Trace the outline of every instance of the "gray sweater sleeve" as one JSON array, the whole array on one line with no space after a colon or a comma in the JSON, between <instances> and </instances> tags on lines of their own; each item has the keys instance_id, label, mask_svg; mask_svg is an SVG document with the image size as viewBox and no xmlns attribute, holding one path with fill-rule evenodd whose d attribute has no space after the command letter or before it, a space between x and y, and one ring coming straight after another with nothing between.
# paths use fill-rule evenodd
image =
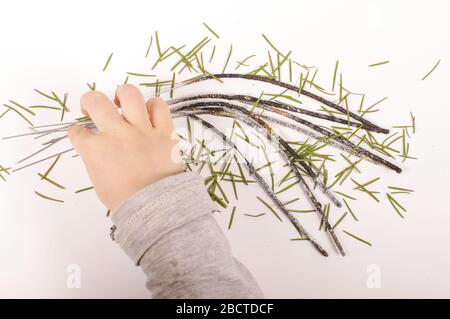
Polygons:
<instances>
[{"instance_id":1,"label":"gray sweater sleeve","mask_svg":"<svg viewBox=\"0 0 450 319\"><path fill-rule=\"evenodd\" d=\"M198 174L191 172L184 172L164 179L144 188L120 205L112 215L112 221L117 227L113 237L137 265L141 266L147 277L146 285L154 298L263 298L262 293L256 282L246 267L233 257L228 242L211 212L216 208L206 191L202 178Z\"/></svg>"}]
</instances>

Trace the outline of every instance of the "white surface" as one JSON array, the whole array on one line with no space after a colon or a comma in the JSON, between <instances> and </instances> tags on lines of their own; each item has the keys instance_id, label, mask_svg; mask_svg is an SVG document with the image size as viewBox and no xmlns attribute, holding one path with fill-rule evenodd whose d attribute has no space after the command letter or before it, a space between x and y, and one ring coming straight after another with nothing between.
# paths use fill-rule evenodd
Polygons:
<instances>
[{"instance_id":1,"label":"white surface","mask_svg":"<svg viewBox=\"0 0 450 319\"><path fill-rule=\"evenodd\" d=\"M357 224L347 220L345 227L371 241L374 247L368 247L342 235L348 254L344 259L333 252L329 258L321 258L307 243L288 241L295 235L287 222L280 224L268 215L256 221L239 215L231 231L226 231L236 256L248 266L268 297L450 297L449 211L448 206L449 155L447 133L449 112L450 54L450 5L445 1L223 1L219 2L203 1L46 1L15 1L2 4L0 58L0 100L36 101L33 87L60 92L70 91L72 109L80 93L86 89L85 82L97 80L101 88L112 94L115 84L123 81L122 71L133 69L135 59L141 61L150 35L155 29L159 30L162 41L194 43L204 33L203 20L221 34L222 50L232 41L243 57L265 47L259 33L267 33L281 48L295 50L297 59L307 64L320 66L327 84L336 59L340 60L347 84L356 91L368 92L372 102L389 95L383 112L374 117L377 122L394 125L407 120L410 109L417 116L418 130L411 149L421 160L406 162L402 175L367 166L375 176L382 175L391 183L415 188L416 192L403 201L408 209L407 218L401 221L389 206L375 205L368 199L359 200L355 208L362 220ZM33 175L36 171L25 171L0 184L0 297L147 297L143 275L109 239L109 220L104 217L105 211L92 192L73 196L64 195L66 202L63 206L43 201L32 194L35 189L46 189ZM69 171L55 171L72 191L90 185L84 173L78 159L68 159ZM1 141L0 164L12 163L31 146L29 142L9 143ZM67 268L71 263L81 266L81 289L69 289L66 284ZM381 288L369 289L366 283L368 277L367 268L374 263L381 272ZM0 124L1 136L22 130L21 122L1 119ZM112 50L114 54L110 75L99 78L99 70ZM250 210L263 209L251 193L244 205ZM419 80L438 59L442 60L437 70L425 81ZM369 69L367 65L386 59L392 61L385 66ZM226 227L227 214L217 214L220 225Z\"/></svg>"}]
</instances>

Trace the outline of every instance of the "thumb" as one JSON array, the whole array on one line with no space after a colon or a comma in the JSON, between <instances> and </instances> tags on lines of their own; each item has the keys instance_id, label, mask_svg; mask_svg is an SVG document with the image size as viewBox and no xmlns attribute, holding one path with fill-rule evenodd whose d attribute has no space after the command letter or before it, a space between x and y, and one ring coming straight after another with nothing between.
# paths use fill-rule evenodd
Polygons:
<instances>
[{"instance_id":1,"label":"thumb","mask_svg":"<svg viewBox=\"0 0 450 319\"><path fill-rule=\"evenodd\" d=\"M80 153L81 157L85 151L86 147L92 138L95 134L88 129L80 125L72 125L71 127L70 125L68 132L68 136L73 146L79 155Z\"/></svg>"}]
</instances>

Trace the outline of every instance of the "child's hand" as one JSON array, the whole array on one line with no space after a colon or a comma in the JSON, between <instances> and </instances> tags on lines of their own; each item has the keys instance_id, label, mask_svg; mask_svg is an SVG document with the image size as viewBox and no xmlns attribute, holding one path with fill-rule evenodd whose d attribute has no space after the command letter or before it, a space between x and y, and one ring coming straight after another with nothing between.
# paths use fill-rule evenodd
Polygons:
<instances>
[{"instance_id":1,"label":"child's hand","mask_svg":"<svg viewBox=\"0 0 450 319\"><path fill-rule=\"evenodd\" d=\"M182 166L178 147L174 133L174 127L167 104L160 98L151 99L146 103L142 94L139 89L131 85L124 85L117 88L115 103L122 108L123 117L115 110L115 106L103 93L96 91L91 91L83 95L81 99L81 111L92 119L100 132L96 133L76 124L69 129L69 137L77 152L81 155L98 196L107 207L113 210L134 193L146 186L167 176L176 174L182 171Z\"/></svg>"}]
</instances>

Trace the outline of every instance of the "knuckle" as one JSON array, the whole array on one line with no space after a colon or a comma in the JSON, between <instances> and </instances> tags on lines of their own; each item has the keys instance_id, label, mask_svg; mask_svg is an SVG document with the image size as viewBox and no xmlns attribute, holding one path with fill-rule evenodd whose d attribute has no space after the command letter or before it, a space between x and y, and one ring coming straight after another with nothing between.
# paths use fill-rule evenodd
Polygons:
<instances>
[{"instance_id":1,"label":"knuckle","mask_svg":"<svg viewBox=\"0 0 450 319\"><path fill-rule=\"evenodd\" d=\"M160 97L154 97L150 98L147 102L148 105L152 105L156 106L163 105L166 103L164 99Z\"/></svg>"},{"instance_id":2,"label":"knuckle","mask_svg":"<svg viewBox=\"0 0 450 319\"><path fill-rule=\"evenodd\" d=\"M118 89L118 95L121 96L132 96L138 93L139 91L139 89L133 85L129 84L122 84Z\"/></svg>"},{"instance_id":3,"label":"knuckle","mask_svg":"<svg viewBox=\"0 0 450 319\"><path fill-rule=\"evenodd\" d=\"M92 90L85 93L81 96L81 103L85 108L89 108L89 107L105 97L105 95L101 92L93 90Z\"/></svg>"}]
</instances>

